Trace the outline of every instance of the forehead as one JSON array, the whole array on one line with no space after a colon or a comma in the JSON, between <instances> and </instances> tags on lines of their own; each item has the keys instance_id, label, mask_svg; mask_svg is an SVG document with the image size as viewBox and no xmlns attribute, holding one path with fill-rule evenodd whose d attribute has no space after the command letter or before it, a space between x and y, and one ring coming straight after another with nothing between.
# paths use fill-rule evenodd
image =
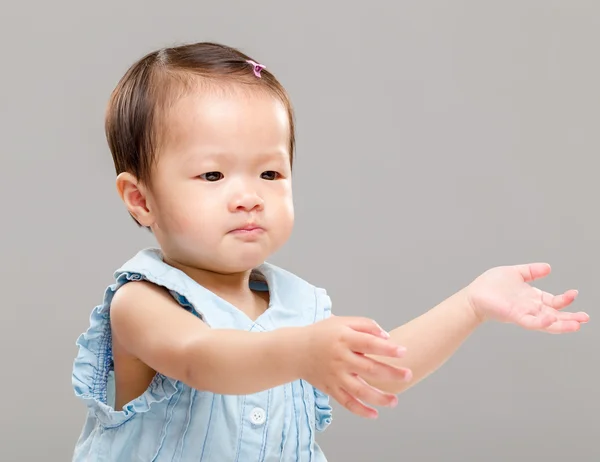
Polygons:
<instances>
[{"instance_id":1,"label":"forehead","mask_svg":"<svg viewBox=\"0 0 600 462\"><path fill-rule=\"evenodd\" d=\"M182 159L183 157L222 154L246 155L276 153L289 157L290 129L287 109L277 97L263 90L250 90L233 88L201 89L192 91L178 99L175 103L164 115L163 125L164 141L161 156Z\"/></svg>"}]
</instances>

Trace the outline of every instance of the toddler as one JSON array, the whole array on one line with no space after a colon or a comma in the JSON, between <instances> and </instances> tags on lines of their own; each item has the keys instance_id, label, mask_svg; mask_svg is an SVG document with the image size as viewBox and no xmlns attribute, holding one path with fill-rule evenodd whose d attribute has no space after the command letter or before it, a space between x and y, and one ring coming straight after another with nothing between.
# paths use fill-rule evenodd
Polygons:
<instances>
[{"instance_id":1,"label":"toddler","mask_svg":"<svg viewBox=\"0 0 600 462\"><path fill-rule=\"evenodd\" d=\"M331 398L358 416L376 418L378 407L395 407L397 395L440 367L478 326L490 320L517 324L527 329L559 333L576 331L588 318L587 314L560 311L575 300L575 289L556 296L535 289L530 282L551 272L548 264L539 263L491 268L465 287L418 318L388 333L368 318L333 316L327 291L266 261L289 237L293 227L292 172L295 142L293 109L287 93L267 67L235 49L215 43L197 43L154 51L135 63L117 84L108 104L105 129L116 170L117 191L133 220L153 233L159 246L139 251L117 269L101 303L91 311L90 324L78 339L72 377L75 394L87 405L87 417L75 448L73 461L148 462L326 461L314 437L332 422Z\"/></svg>"}]
</instances>

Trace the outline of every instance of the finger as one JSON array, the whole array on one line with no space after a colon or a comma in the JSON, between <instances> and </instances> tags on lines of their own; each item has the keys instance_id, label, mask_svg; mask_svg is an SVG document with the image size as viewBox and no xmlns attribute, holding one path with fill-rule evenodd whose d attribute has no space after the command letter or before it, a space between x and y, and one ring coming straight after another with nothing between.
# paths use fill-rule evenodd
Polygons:
<instances>
[{"instance_id":1,"label":"finger","mask_svg":"<svg viewBox=\"0 0 600 462\"><path fill-rule=\"evenodd\" d=\"M385 340L381 338L359 332L350 331L347 338L348 346L351 350L357 353L367 354L398 358L403 357L406 351L405 348L389 340Z\"/></svg>"},{"instance_id":2,"label":"finger","mask_svg":"<svg viewBox=\"0 0 600 462\"><path fill-rule=\"evenodd\" d=\"M584 312L560 312L556 314L558 321L572 321L580 323L585 323L589 322L589 315Z\"/></svg>"},{"instance_id":3,"label":"finger","mask_svg":"<svg viewBox=\"0 0 600 462\"><path fill-rule=\"evenodd\" d=\"M389 338L389 334L385 330L380 327L378 323L371 319L360 317L344 317L343 321L346 325L354 330L368 334L385 338ZM343 318L338 317L339 320Z\"/></svg>"},{"instance_id":4,"label":"finger","mask_svg":"<svg viewBox=\"0 0 600 462\"><path fill-rule=\"evenodd\" d=\"M557 317L555 314L551 314L544 311L537 314L528 314L524 315L518 320L517 324L528 330L545 330L550 326L557 321Z\"/></svg>"},{"instance_id":5,"label":"finger","mask_svg":"<svg viewBox=\"0 0 600 462\"><path fill-rule=\"evenodd\" d=\"M339 402L342 406L354 414L363 417L373 419L377 418L378 414L377 410L371 407L367 406L354 397L352 395L342 388L339 388L337 392L331 395L335 400Z\"/></svg>"},{"instance_id":6,"label":"finger","mask_svg":"<svg viewBox=\"0 0 600 462\"><path fill-rule=\"evenodd\" d=\"M350 375L343 387L352 397L358 400L365 405L395 407L398 401L396 395L382 391L368 384L362 377L355 375Z\"/></svg>"},{"instance_id":7,"label":"finger","mask_svg":"<svg viewBox=\"0 0 600 462\"><path fill-rule=\"evenodd\" d=\"M571 304L576 298L578 294L578 290L569 290L561 294L556 296L549 293L540 291L542 300L544 304L557 310L563 309Z\"/></svg>"},{"instance_id":8,"label":"finger","mask_svg":"<svg viewBox=\"0 0 600 462\"><path fill-rule=\"evenodd\" d=\"M581 323L576 321L569 320L565 321L560 320L547 327L545 330L545 332L553 334L560 334L576 332L581 329Z\"/></svg>"},{"instance_id":9,"label":"finger","mask_svg":"<svg viewBox=\"0 0 600 462\"><path fill-rule=\"evenodd\" d=\"M515 268L519 271L523 278L526 282L530 282L534 280L542 278L550 274L551 270L551 266L546 263L533 263L527 264L515 265Z\"/></svg>"},{"instance_id":10,"label":"finger","mask_svg":"<svg viewBox=\"0 0 600 462\"><path fill-rule=\"evenodd\" d=\"M364 379L372 383L375 382L390 382L409 381L412 377L412 371L407 368L393 366L369 357L356 355L352 365L352 371Z\"/></svg>"}]
</instances>

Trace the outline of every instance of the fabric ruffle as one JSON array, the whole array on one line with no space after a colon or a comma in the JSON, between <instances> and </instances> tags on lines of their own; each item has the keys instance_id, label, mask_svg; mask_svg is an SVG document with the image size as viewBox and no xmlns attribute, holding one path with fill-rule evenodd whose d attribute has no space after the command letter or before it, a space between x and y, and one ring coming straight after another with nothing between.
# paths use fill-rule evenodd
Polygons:
<instances>
[{"instance_id":1,"label":"fabric ruffle","mask_svg":"<svg viewBox=\"0 0 600 462\"><path fill-rule=\"evenodd\" d=\"M113 366L109 309L113 296L118 289L127 282L140 280L144 277L138 273L122 272L114 283L106 289L103 304L96 307L92 312L90 318L90 326L76 341L79 351L74 363L72 378L72 383L76 396L81 399L104 426L109 427L114 427L122 424L137 414L149 411L154 404L170 399L177 391L177 381L160 374L156 374L151 383L143 394L125 405L122 410L116 410L107 403L107 392L108 378Z\"/></svg>"}]
</instances>

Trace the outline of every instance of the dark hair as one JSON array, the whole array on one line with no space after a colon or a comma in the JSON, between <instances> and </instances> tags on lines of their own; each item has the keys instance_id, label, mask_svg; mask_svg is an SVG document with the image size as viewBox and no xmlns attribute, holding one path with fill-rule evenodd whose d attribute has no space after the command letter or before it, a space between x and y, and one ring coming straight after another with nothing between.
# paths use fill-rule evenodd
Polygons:
<instances>
[{"instance_id":1,"label":"dark hair","mask_svg":"<svg viewBox=\"0 0 600 462\"><path fill-rule=\"evenodd\" d=\"M201 42L156 50L146 55L132 65L118 83L111 95L106 113L105 132L117 175L127 171L143 183L150 184L150 172L155 161L166 110L180 97L200 82L215 86L230 84L242 85L252 89L269 92L281 100L287 110L290 127L290 163L293 164L295 141L294 114L290 99L286 91L273 74L266 69L261 70L261 78L255 77L253 65L246 61L253 59L236 49L217 43Z\"/></svg>"}]
</instances>

